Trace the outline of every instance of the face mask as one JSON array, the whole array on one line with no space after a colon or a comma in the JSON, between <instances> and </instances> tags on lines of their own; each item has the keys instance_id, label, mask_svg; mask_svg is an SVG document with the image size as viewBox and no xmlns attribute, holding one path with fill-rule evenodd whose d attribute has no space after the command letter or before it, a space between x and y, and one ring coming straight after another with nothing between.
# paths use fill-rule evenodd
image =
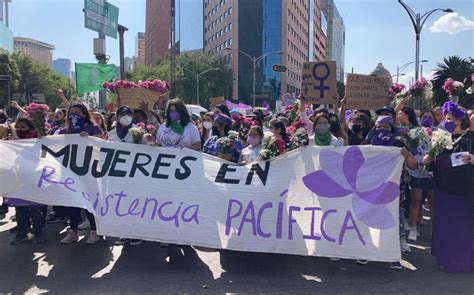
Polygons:
<instances>
[{"instance_id":1,"label":"face mask","mask_svg":"<svg viewBox=\"0 0 474 295\"><path fill-rule=\"evenodd\" d=\"M325 134L329 132L330 128L330 124L325 123L323 124L317 124L315 127L315 133L320 134Z\"/></svg>"},{"instance_id":2,"label":"face mask","mask_svg":"<svg viewBox=\"0 0 474 295\"><path fill-rule=\"evenodd\" d=\"M451 133L455 130L456 126L454 122L445 122L444 126L447 131Z\"/></svg>"},{"instance_id":3,"label":"face mask","mask_svg":"<svg viewBox=\"0 0 474 295\"><path fill-rule=\"evenodd\" d=\"M133 118L131 116L127 115L124 116L120 118L120 123L123 127L127 127L127 126L131 125Z\"/></svg>"},{"instance_id":4,"label":"face mask","mask_svg":"<svg viewBox=\"0 0 474 295\"><path fill-rule=\"evenodd\" d=\"M392 146L395 140L395 137L390 130L380 129L379 130L375 130L374 135L372 141L371 140L372 145L387 146Z\"/></svg>"},{"instance_id":5,"label":"face mask","mask_svg":"<svg viewBox=\"0 0 474 295\"><path fill-rule=\"evenodd\" d=\"M16 135L17 133L18 138L22 139L26 139L34 137L33 136L33 132L32 132L29 130L16 130Z\"/></svg>"},{"instance_id":6,"label":"face mask","mask_svg":"<svg viewBox=\"0 0 474 295\"><path fill-rule=\"evenodd\" d=\"M172 122L176 122L176 121L180 120L180 115L177 111L173 111L171 112L170 112L169 116Z\"/></svg>"},{"instance_id":7,"label":"face mask","mask_svg":"<svg viewBox=\"0 0 474 295\"><path fill-rule=\"evenodd\" d=\"M340 126L339 122L331 122L331 126L330 128L331 132L335 133L339 131L340 127Z\"/></svg>"},{"instance_id":8,"label":"face mask","mask_svg":"<svg viewBox=\"0 0 474 295\"><path fill-rule=\"evenodd\" d=\"M84 126L86 123L86 118L84 118L74 113L69 115L70 127L69 126L70 132L70 133L74 134L78 134L79 133L83 130Z\"/></svg>"},{"instance_id":9,"label":"face mask","mask_svg":"<svg viewBox=\"0 0 474 295\"><path fill-rule=\"evenodd\" d=\"M421 121L421 125L424 127L431 127L433 123L433 119L430 117L423 117Z\"/></svg>"},{"instance_id":10,"label":"face mask","mask_svg":"<svg viewBox=\"0 0 474 295\"><path fill-rule=\"evenodd\" d=\"M247 140L248 144L252 146L256 146L261 144L260 137L250 136L249 136Z\"/></svg>"},{"instance_id":11,"label":"face mask","mask_svg":"<svg viewBox=\"0 0 474 295\"><path fill-rule=\"evenodd\" d=\"M213 125L211 122L207 121L203 122L203 127L207 130L211 129Z\"/></svg>"}]
</instances>

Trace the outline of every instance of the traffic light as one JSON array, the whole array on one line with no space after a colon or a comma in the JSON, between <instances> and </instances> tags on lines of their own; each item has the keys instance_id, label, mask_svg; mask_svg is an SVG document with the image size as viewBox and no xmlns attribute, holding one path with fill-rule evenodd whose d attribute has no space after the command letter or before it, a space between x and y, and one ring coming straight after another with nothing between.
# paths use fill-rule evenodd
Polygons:
<instances>
[{"instance_id":1,"label":"traffic light","mask_svg":"<svg viewBox=\"0 0 474 295\"><path fill-rule=\"evenodd\" d=\"M277 64L272 66L272 70L275 72L286 72L287 69L286 66L282 65L279 65Z\"/></svg>"}]
</instances>

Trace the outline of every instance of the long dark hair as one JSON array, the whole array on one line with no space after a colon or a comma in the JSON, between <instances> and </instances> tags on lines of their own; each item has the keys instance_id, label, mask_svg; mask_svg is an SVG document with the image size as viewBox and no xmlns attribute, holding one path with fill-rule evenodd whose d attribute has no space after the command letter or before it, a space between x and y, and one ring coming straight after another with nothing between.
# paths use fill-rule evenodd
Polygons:
<instances>
[{"instance_id":1,"label":"long dark hair","mask_svg":"<svg viewBox=\"0 0 474 295\"><path fill-rule=\"evenodd\" d=\"M74 107L81 109L81 112L84 114L87 124L95 125L91 119L91 116L86 106L82 103L78 102L79 103L75 103L69 106L66 119L65 121L65 125L68 131L69 131L70 122L69 117L71 109Z\"/></svg>"},{"instance_id":2,"label":"long dark hair","mask_svg":"<svg viewBox=\"0 0 474 295\"><path fill-rule=\"evenodd\" d=\"M36 130L35 125L34 125L32 120L28 118L22 117L18 118L15 122L15 124L21 123L25 123L29 129L30 131L35 130Z\"/></svg>"},{"instance_id":3,"label":"long dark hair","mask_svg":"<svg viewBox=\"0 0 474 295\"><path fill-rule=\"evenodd\" d=\"M275 129L279 129L280 131L280 135L285 142L286 143L290 140L286 131L286 127L284 123L281 119L274 119L269 123L274 126Z\"/></svg>"},{"instance_id":4,"label":"long dark hair","mask_svg":"<svg viewBox=\"0 0 474 295\"><path fill-rule=\"evenodd\" d=\"M222 113L230 117L231 117L230 112L227 106L222 104L218 104L220 105L216 105L215 108L217 108L222 111Z\"/></svg>"},{"instance_id":5,"label":"long dark hair","mask_svg":"<svg viewBox=\"0 0 474 295\"><path fill-rule=\"evenodd\" d=\"M417 127L419 127L418 120L417 122L417 117L415 111L410 107L405 107L400 110L404 113L407 114L407 115L409 119L409 123L414 126Z\"/></svg>"},{"instance_id":6,"label":"long dark hair","mask_svg":"<svg viewBox=\"0 0 474 295\"><path fill-rule=\"evenodd\" d=\"M171 106L175 106L177 112L179 113L180 117L180 122L183 127L187 126L187 124L191 122L191 119L188 111L185 105L182 100L178 99L173 99L169 101L168 106L166 110L166 127L169 127L172 122L170 116L170 110Z\"/></svg>"},{"instance_id":7,"label":"long dark hair","mask_svg":"<svg viewBox=\"0 0 474 295\"><path fill-rule=\"evenodd\" d=\"M338 132L333 133L334 136L340 138L342 137L342 128L340 123L339 116L335 114L331 113L328 115L331 120L332 118L336 118L339 125L339 127L337 131ZM331 124L332 124L330 119L330 121L328 122Z\"/></svg>"},{"instance_id":8,"label":"long dark hair","mask_svg":"<svg viewBox=\"0 0 474 295\"><path fill-rule=\"evenodd\" d=\"M112 121L113 117L117 115L115 114L117 113L114 112L110 113L107 117L106 121L106 125L107 131L111 131L113 129L112 126L113 122Z\"/></svg>"}]
</instances>

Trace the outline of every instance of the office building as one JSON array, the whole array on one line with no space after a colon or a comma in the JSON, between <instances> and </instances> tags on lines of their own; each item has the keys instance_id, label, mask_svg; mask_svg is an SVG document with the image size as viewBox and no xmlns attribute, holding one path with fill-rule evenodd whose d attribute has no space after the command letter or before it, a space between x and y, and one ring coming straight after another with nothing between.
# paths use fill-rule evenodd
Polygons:
<instances>
[{"instance_id":1,"label":"office building","mask_svg":"<svg viewBox=\"0 0 474 295\"><path fill-rule=\"evenodd\" d=\"M9 30L7 22L8 7L8 5L4 11L3 7L4 9L4 1L0 0L0 49L3 49L9 52L13 52L13 35L11 31Z\"/></svg>"},{"instance_id":2,"label":"office building","mask_svg":"<svg viewBox=\"0 0 474 295\"><path fill-rule=\"evenodd\" d=\"M232 99L244 101L249 103L253 101L253 58L262 57L256 68L256 85L255 89L257 104L265 100L277 100L282 93L290 93L299 92L301 85L301 74L303 63L315 59L321 59L321 54L310 55L316 46L319 49L324 48L325 37L322 33L318 0L275 0L271 1L261 0L204 0L203 8L204 36L204 51L212 52L228 58L233 71L234 78ZM272 71L272 66L277 64L286 66L287 71L282 73Z\"/></svg>"},{"instance_id":3,"label":"office building","mask_svg":"<svg viewBox=\"0 0 474 295\"><path fill-rule=\"evenodd\" d=\"M135 38L135 49L134 64L138 65L142 65L145 64L145 49L146 51L145 44L145 33L141 32L138 32Z\"/></svg>"},{"instance_id":4,"label":"office building","mask_svg":"<svg viewBox=\"0 0 474 295\"><path fill-rule=\"evenodd\" d=\"M14 47L14 51L31 57L35 61L44 65L51 67L52 63L52 51L55 50L55 46L47 43L29 38L17 37L13 37Z\"/></svg>"},{"instance_id":5,"label":"office building","mask_svg":"<svg viewBox=\"0 0 474 295\"><path fill-rule=\"evenodd\" d=\"M63 76L70 79L71 78L71 74L72 64L70 59L60 58L57 59L52 62L53 70L54 70Z\"/></svg>"},{"instance_id":6,"label":"office building","mask_svg":"<svg viewBox=\"0 0 474 295\"><path fill-rule=\"evenodd\" d=\"M174 27L175 33L175 48L176 54L179 54L179 36L180 0L146 0L146 21L145 44L145 63L148 67L153 65L161 58L165 58L169 57L169 51L171 47L171 31ZM174 26L172 26L172 16L174 10Z\"/></svg>"},{"instance_id":7,"label":"office building","mask_svg":"<svg viewBox=\"0 0 474 295\"><path fill-rule=\"evenodd\" d=\"M326 59L336 61L336 64L338 73L337 77L340 82L344 81L344 69L345 47L345 27L343 19L340 15L334 2L334 0L321 0L321 7L326 17L328 26L327 31Z\"/></svg>"}]
</instances>

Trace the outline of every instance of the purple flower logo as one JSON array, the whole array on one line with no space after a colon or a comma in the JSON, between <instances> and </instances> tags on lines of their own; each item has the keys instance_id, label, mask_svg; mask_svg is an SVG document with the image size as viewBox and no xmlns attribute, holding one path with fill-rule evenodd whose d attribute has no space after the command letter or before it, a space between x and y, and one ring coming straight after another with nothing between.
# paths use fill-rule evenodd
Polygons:
<instances>
[{"instance_id":1,"label":"purple flower logo","mask_svg":"<svg viewBox=\"0 0 474 295\"><path fill-rule=\"evenodd\" d=\"M392 173L397 163L398 155L390 153L378 155L366 159L359 148L355 146L347 149L343 155L327 149L321 151L319 160L322 170L311 173L303 177L303 183L314 193L321 197L330 198L338 198L347 196L353 193L352 206L355 214L359 220L369 227L382 230L391 228L396 225L394 218L385 205L394 201L399 195L399 185L386 179Z\"/></svg>"}]
</instances>

